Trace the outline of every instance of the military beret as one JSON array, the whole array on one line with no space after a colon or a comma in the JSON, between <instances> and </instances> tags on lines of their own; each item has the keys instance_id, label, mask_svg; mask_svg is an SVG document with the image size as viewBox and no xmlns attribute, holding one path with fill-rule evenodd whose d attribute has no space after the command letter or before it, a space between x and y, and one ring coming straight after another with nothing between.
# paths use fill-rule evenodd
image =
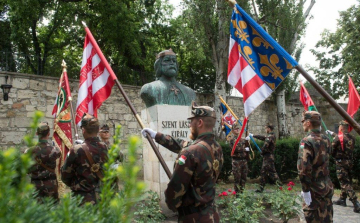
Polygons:
<instances>
[{"instance_id":1,"label":"military beret","mask_svg":"<svg viewBox=\"0 0 360 223\"><path fill-rule=\"evenodd\" d=\"M346 126L350 125L349 124L346 120L341 120L339 123L339 125Z\"/></svg>"},{"instance_id":2,"label":"military beret","mask_svg":"<svg viewBox=\"0 0 360 223\"><path fill-rule=\"evenodd\" d=\"M302 121L306 120L317 121L321 121L321 116L319 112L313 111L304 111L303 114L303 119Z\"/></svg>"},{"instance_id":3,"label":"military beret","mask_svg":"<svg viewBox=\"0 0 360 223\"><path fill-rule=\"evenodd\" d=\"M109 126L107 124L103 124L100 129L100 133L101 132L109 131Z\"/></svg>"},{"instance_id":4,"label":"military beret","mask_svg":"<svg viewBox=\"0 0 360 223\"><path fill-rule=\"evenodd\" d=\"M81 121L81 127L87 128L88 127L99 127L99 122L97 118L87 113L84 113L84 114Z\"/></svg>"},{"instance_id":5,"label":"military beret","mask_svg":"<svg viewBox=\"0 0 360 223\"><path fill-rule=\"evenodd\" d=\"M48 123L46 122L42 122L38 124L37 130L37 134L40 134L45 133L50 130Z\"/></svg>"},{"instance_id":6,"label":"military beret","mask_svg":"<svg viewBox=\"0 0 360 223\"><path fill-rule=\"evenodd\" d=\"M269 123L268 123L264 126L273 130L274 129L274 125L273 125Z\"/></svg>"},{"instance_id":7,"label":"military beret","mask_svg":"<svg viewBox=\"0 0 360 223\"><path fill-rule=\"evenodd\" d=\"M156 60L160 58L165 56L166 55L171 55L176 56L176 55L171 48L169 50L165 50L161 52L156 56Z\"/></svg>"},{"instance_id":8,"label":"military beret","mask_svg":"<svg viewBox=\"0 0 360 223\"><path fill-rule=\"evenodd\" d=\"M216 118L216 114L214 109L208 106L198 106L193 100L192 104L191 115L188 119L194 118L197 117L209 117Z\"/></svg>"},{"instance_id":9,"label":"military beret","mask_svg":"<svg viewBox=\"0 0 360 223\"><path fill-rule=\"evenodd\" d=\"M240 124L237 122L235 122L232 126L232 130L237 129L241 128L240 127Z\"/></svg>"}]
</instances>

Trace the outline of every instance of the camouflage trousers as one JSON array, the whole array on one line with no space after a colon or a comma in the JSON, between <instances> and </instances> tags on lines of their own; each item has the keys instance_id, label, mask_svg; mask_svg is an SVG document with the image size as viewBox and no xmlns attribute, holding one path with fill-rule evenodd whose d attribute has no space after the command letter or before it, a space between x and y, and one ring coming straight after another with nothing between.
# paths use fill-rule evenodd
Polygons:
<instances>
[{"instance_id":1,"label":"camouflage trousers","mask_svg":"<svg viewBox=\"0 0 360 223\"><path fill-rule=\"evenodd\" d=\"M333 190L330 195L324 198L320 197L312 196L312 201L310 205L308 207L304 202L303 207L304 215L307 223L332 223L333 221L333 207L332 200Z\"/></svg>"},{"instance_id":2,"label":"camouflage trousers","mask_svg":"<svg viewBox=\"0 0 360 223\"><path fill-rule=\"evenodd\" d=\"M56 179L55 177L55 179L43 180L39 180L31 179L31 183L35 185L37 195L36 196L38 201L42 203L42 199L47 197L55 199L57 201L59 200L58 191L58 183Z\"/></svg>"},{"instance_id":3,"label":"camouflage trousers","mask_svg":"<svg viewBox=\"0 0 360 223\"><path fill-rule=\"evenodd\" d=\"M179 212L178 222L181 223L196 223L218 223L220 222L220 218L216 207L212 205L200 210L202 211L195 213L194 213L187 215L181 215Z\"/></svg>"},{"instance_id":4,"label":"camouflage trousers","mask_svg":"<svg viewBox=\"0 0 360 223\"><path fill-rule=\"evenodd\" d=\"M243 192L244 188L245 190L245 185L247 177L248 171L248 166L247 161L246 159L242 160L238 160L234 159L232 161L232 169L234 177L234 191L235 189L236 193Z\"/></svg>"},{"instance_id":5,"label":"camouflage trousers","mask_svg":"<svg viewBox=\"0 0 360 223\"><path fill-rule=\"evenodd\" d=\"M340 183L341 187L341 191L340 198L345 199L346 199L348 196L351 201L358 199L357 198L352 186L352 178L350 165L349 165L346 163L339 163L337 160L336 165L336 169L337 177Z\"/></svg>"},{"instance_id":6,"label":"camouflage trousers","mask_svg":"<svg viewBox=\"0 0 360 223\"><path fill-rule=\"evenodd\" d=\"M73 195L82 197L82 201L80 205L82 205L86 203L90 203L94 205L95 204L100 200L100 195L98 191L94 190L94 191L87 192L81 191L73 191Z\"/></svg>"},{"instance_id":7,"label":"camouflage trousers","mask_svg":"<svg viewBox=\"0 0 360 223\"><path fill-rule=\"evenodd\" d=\"M272 155L264 155L263 160L262 166L260 174L261 178L260 179L260 184L263 188L268 181L269 183L269 180L273 181L275 183L280 181L279 177L275 169L274 158L275 157L271 154Z\"/></svg>"}]
</instances>

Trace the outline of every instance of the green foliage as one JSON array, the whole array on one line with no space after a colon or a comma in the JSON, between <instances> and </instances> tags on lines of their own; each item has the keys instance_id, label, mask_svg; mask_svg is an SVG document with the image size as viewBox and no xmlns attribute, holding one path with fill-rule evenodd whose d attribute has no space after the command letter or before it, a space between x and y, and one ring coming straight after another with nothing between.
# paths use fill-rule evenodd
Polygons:
<instances>
[{"instance_id":1,"label":"green foliage","mask_svg":"<svg viewBox=\"0 0 360 223\"><path fill-rule=\"evenodd\" d=\"M231 153L231 149L229 144L225 141L219 141L220 146L221 145L223 152L224 161L223 166L220 173L219 178L220 179L224 181L228 181L229 177L232 173L232 160L230 155Z\"/></svg>"},{"instance_id":2,"label":"green foliage","mask_svg":"<svg viewBox=\"0 0 360 223\"><path fill-rule=\"evenodd\" d=\"M263 217L263 210L265 209L262 203L262 199L255 195L254 193L247 190L240 194L232 194L231 190L226 191L219 194L220 198L216 200L216 204L219 208L221 217L220 222L255 223L259 222L259 218Z\"/></svg>"},{"instance_id":3,"label":"green foliage","mask_svg":"<svg viewBox=\"0 0 360 223\"><path fill-rule=\"evenodd\" d=\"M143 201L136 204L135 206L135 210L136 210L134 214L135 218L135 222L142 223L152 222L156 223L166 219L164 213L163 215L159 205L160 199L157 193L152 191L147 191L148 195Z\"/></svg>"},{"instance_id":4,"label":"green foliage","mask_svg":"<svg viewBox=\"0 0 360 223\"><path fill-rule=\"evenodd\" d=\"M105 171L101 193L101 199L98 205L85 204L84 206L78 206L81 202L80 197L70 197L69 193L65 194L56 205L51 199L45 199L42 203L38 203L33 196L34 192L34 186L28 182L27 175L27 170L33 163L31 156L28 154L22 154L19 149L12 148L4 151L0 151L0 221L3 222L130 222L134 219L133 212L134 206L140 203L145 197L143 196L145 187L144 183L138 181L137 176L140 168L135 165L136 159L136 150L139 146L140 139L136 137L131 137L128 141L128 162L114 170ZM160 208L156 204L157 198L152 194L147 211L154 212L147 221L145 216L141 216L140 221L146 222L151 221L156 218L160 219L160 215L155 213ZM25 140L28 146L34 145L33 139L37 124L42 116L42 112L36 112L31 127L30 134L26 136ZM114 155L117 155L119 140L120 126L116 129L115 141L115 145L112 146L109 152L109 161L104 166L109 167L114 160ZM124 184L124 189L117 193L111 188L113 181L119 177Z\"/></svg>"},{"instance_id":5,"label":"green foliage","mask_svg":"<svg viewBox=\"0 0 360 223\"><path fill-rule=\"evenodd\" d=\"M323 31L321 40L316 45L316 49L311 50L316 57L316 60L319 61L319 68L312 67L312 69L316 75L316 79L325 90L336 99L337 99L344 95L348 95L348 79L347 75L351 75L355 86L359 86L360 82L360 77L358 74L360 71L360 56L358 52L360 44L357 40L360 38L360 25L358 19L360 15L360 10L359 3L356 4L345 11L340 12L340 19L338 19L337 30L332 33L328 30ZM325 50L321 50L320 48L325 48Z\"/></svg>"},{"instance_id":6,"label":"green foliage","mask_svg":"<svg viewBox=\"0 0 360 223\"><path fill-rule=\"evenodd\" d=\"M300 212L301 210L301 199L300 195L297 194L296 191L292 190L293 185L290 184L293 182L289 182L288 187L288 188L281 188L272 193L266 194L264 197L266 201L270 204L274 215L286 222L292 218L296 217Z\"/></svg>"}]
</instances>

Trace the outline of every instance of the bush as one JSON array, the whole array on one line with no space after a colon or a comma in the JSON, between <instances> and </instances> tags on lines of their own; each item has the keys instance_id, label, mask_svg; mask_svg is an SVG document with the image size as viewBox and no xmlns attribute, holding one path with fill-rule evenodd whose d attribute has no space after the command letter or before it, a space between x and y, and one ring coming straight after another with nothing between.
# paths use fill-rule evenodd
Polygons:
<instances>
[{"instance_id":1,"label":"bush","mask_svg":"<svg viewBox=\"0 0 360 223\"><path fill-rule=\"evenodd\" d=\"M217 195L221 198L216 199L216 205L218 206L221 217L219 222L225 222L248 223L255 223L259 222L259 218L264 217L263 212L265 208L262 204L262 198L258 197L254 193L247 190L240 194L236 194L230 189Z\"/></svg>"},{"instance_id":2,"label":"bush","mask_svg":"<svg viewBox=\"0 0 360 223\"><path fill-rule=\"evenodd\" d=\"M281 180L284 181L298 177L297 168L297 162L300 139L292 138L287 138L285 139L277 140L276 145L275 154L274 152L275 160L275 167L278 174ZM251 143L251 146L254 151L254 159L248 162L249 170L248 177L252 179L259 177L262 164L262 157L257 149L253 143ZM228 143L220 142L223 149L224 159L224 165L220 175L220 179L227 180L232 173L231 158L231 149ZM360 137L356 137L356 142L354 152L354 159L353 175L354 183L360 186L360 174L354 174L360 172ZM336 187L339 187L339 183L336 176L336 172L335 163L333 158L331 158L329 167L330 169L330 176L332 181ZM263 146L263 141L255 140L260 148Z\"/></svg>"}]
</instances>

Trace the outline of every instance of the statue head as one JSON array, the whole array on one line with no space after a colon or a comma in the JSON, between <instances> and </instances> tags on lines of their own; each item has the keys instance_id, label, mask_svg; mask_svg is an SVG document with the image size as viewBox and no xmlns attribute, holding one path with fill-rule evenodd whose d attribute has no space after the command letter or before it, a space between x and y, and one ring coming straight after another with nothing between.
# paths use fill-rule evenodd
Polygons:
<instances>
[{"instance_id":1,"label":"statue head","mask_svg":"<svg viewBox=\"0 0 360 223\"><path fill-rule=\"evenodd\" d=\"M154 64L155 73L157 78L161 78L159 77L164 76L167 78L172 78L177 76L178 70L178 66L177 62L176 55L172 50L171 47L169 50L165 50L161 52L157 55L156 60Z\"/></svg>"}]
</instances>

